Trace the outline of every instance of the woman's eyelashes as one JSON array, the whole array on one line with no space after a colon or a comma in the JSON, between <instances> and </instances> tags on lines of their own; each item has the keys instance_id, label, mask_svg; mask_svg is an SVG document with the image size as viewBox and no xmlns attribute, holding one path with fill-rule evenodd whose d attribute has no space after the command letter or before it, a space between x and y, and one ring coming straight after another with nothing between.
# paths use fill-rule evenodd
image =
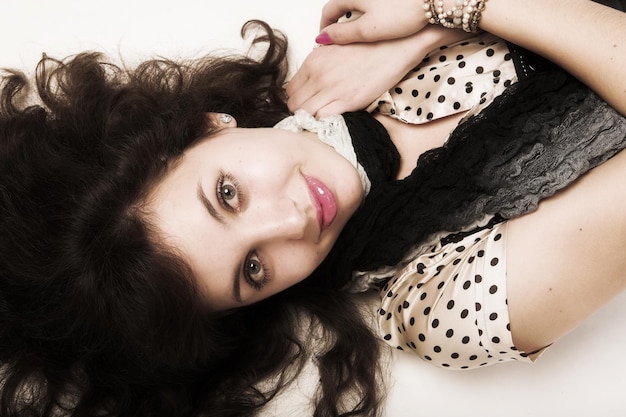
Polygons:
<instances>
[{"instance_id":1,"label":"woman's eyelashes","mask_svg":"<svg viewBox=\"0 0 626 417\"><path fill-rule=\"evenodd\" d=\"M231 212L238 212L244 204L244 196L240 185L236 179L231 175L222 171L220 171L217 184L217 198L221 206L225 209Z\"/></svg>"},{"instance_id":2,"label":"woman's eyelashes","mask_svg":"<svg viewBox=\"0 0 626 417\"><path fill-rule=\"evenodd\" d=\"M220 171L218 178L216 190L217 198L220 205L226 210L230 212L239 212L245 203L245 198L241 186L234 176L224 171ZM271 277L269 270L262 260L255 252L251 252L244 261L243 270L243 275L247 284L257 291L261 291L266 283L270 281Z\"/></svg>"},{"instance_id":3,"label":"woman's eyelashes","mask_svg":"<svg viewBox=\"0 0 626 417\"><path fill-rule=\"evenodd\" d=\"M267 282L269 282L271 278L270 271L257 254L253 252L245 259L243 275L246 281L251 287L257 291L261 291Z\"/></svg>"}]
</instances>

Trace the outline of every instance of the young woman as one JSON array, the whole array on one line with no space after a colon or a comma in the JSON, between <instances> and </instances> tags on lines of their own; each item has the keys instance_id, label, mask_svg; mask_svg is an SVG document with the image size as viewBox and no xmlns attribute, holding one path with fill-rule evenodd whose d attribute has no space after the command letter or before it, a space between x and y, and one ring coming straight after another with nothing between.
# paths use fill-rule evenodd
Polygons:
<instances>
[{"instance_id":1,"label":"young woman","mask_svg":"<svg viewBox=\"0 0 626 417\"><path fill-rule=\"evenodd\" d=\"M307 312L327 328L329 343L319 356L321 386L316 415L334 415L346 411L374 413L378 403L375 362L377 346L346 296L325 285L321 268L318 277L280 291L309 275L329 251L353 213L363 206L364 175L349 162L349 151L333 142L346 160L309 133L243 128L271 126L288 114L283 88L285 47L283 39L268 31L269 53L259 62L241 58L210 58L189 66L154 60L129 73L100 62L96 55L82 55L63 64L46 58L39 66L36 85L41 106L22 106L25 77L14 73L4 79L0 124L2 220L0 237L3 387L1 407L5 415L107 415L192 415L206 412L212 415L246 415L258 410L297 372L306 348L297 320ZM369 138L355 132L364 126L385 137L383 127L361 113L345 116L354 137ZM590 97L563 76L557 84L579 100ZM607 185L615 176L597 168L586 176ZM383 183L370 171L371 198ZM491 19L503 19L517 14L498 9ZM466 223L435 229L423 232L449 231ZM454 143L474 145L477 140L463 139ZM600 168L615 166L620 154ZM394 179L393 165L382 165ZM383 156L398 157L386 147ZM501 103L511 107L515 95ZM445 212L454 217L456 207ZM481 160L489 166L488 153Z\"/></svg>"}]
</instances>

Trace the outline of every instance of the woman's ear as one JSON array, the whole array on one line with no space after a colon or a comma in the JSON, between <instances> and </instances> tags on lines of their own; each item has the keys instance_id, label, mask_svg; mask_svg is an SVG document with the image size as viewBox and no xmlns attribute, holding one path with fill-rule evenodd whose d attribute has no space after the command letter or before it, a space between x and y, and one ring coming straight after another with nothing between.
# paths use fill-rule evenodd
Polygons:
<instances>
[{"instance_id":1,"label":"woman's ear","mask_svg":"<svg viewBox=\"0 0 626 417\"><path fill-rule=\"evenodd\" d=\"M206 115L207 119L211 125L220 127L221 128L232 128L237 127L237 123L235 119L231 115L224 113L207 112Z\"/></svg>"}]
</instances>

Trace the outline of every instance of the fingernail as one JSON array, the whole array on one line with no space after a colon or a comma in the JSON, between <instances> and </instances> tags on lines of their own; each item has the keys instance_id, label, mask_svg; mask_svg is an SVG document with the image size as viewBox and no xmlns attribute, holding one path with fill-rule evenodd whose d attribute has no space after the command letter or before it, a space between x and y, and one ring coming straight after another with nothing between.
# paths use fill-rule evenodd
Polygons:
<instances>
[{"instance_id":1,"label":"fingernail","mask_svg":"<svg viewBox=\"0 0 626 417\"><path fill-rule=\"evenodd\" d=\"M333 43L330 37L327 33L323 32L322 32L315 38L315 42L322 45L329 45Z\"/></svg>"}]
</instances>

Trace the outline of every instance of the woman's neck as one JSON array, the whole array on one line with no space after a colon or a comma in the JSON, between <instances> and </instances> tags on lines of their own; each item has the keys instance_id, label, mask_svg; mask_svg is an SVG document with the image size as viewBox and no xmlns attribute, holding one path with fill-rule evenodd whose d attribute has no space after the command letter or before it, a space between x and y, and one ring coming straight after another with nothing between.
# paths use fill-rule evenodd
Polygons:
<instances>
[{"instance_id":1,"label":"woman's neck","mask_svg":"<svg viewBox=\"0 0 626 417\"><path fill-rule=\"evenodd\" d=\"M443 146L447 140L449 135L454 129L465 114L465 112L463 112L424 124L417 125L404 123L387 115L377 114L373 116L384 126L397 149L401 157L400 164L400 168L397 175L397 179L401 179L407 177L413 170L420 155L429 150Z\"/></svg>"}]
</instances>

